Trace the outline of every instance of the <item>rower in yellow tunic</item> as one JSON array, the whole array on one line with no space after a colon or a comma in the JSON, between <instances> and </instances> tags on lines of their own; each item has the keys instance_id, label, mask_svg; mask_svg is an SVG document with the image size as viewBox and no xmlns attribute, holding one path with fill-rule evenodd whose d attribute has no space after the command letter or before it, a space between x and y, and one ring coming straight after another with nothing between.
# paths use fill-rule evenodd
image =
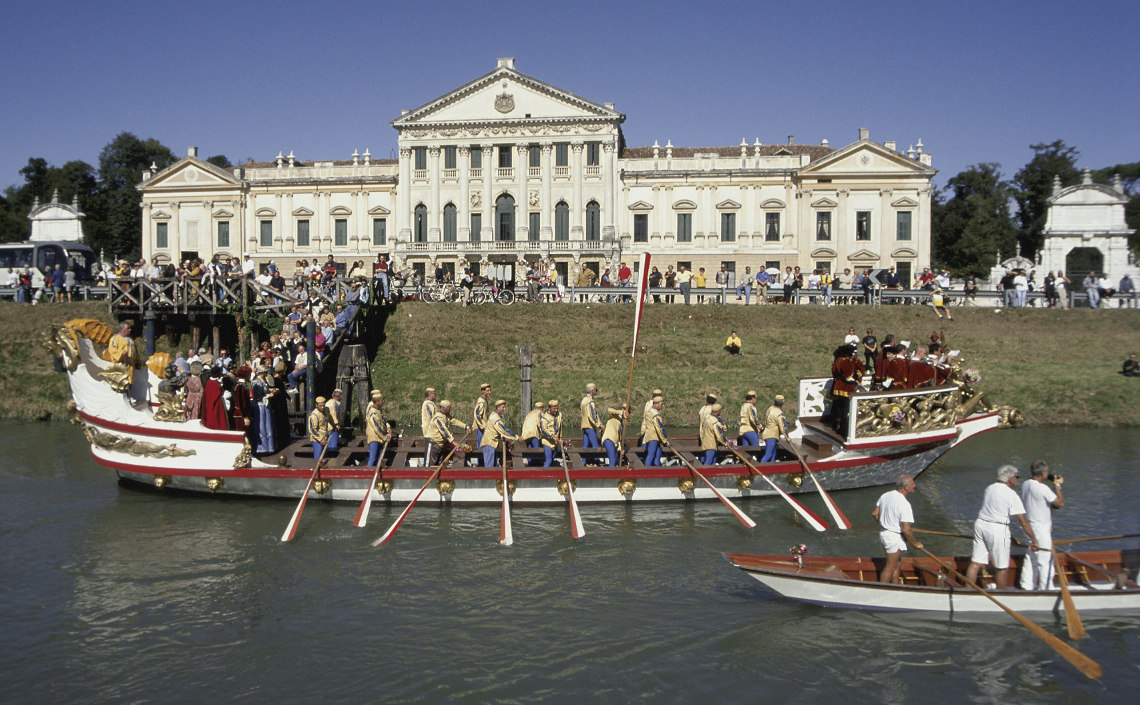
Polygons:
<instances>
[{"instance_id":1,"label":"rower in yellow tunic","mask_svg":"<svg viewBox=\"0 0 1140 705\"><path fill-rule=\"evenodd\" d=\"M371 402L366 412L365 419L366 440L369 448L369 458L368 463L369 467L375 467L378 463L382 444L391 440L392 436L382 410L384 400L382 394L377 390L373 390L371 396Z\"/></svg>"},{"instance_id":2,"label":"rower in yellow tunic","mask_svg":"<svg viewBox=\"0 0 1140 705\"><path fill-rule=\"evenodd\" d=\"M540 437L544 452L544 467L552 467L555 453L562 443L562 418L560 414L558 400L553 399L548 402L546 411L542 413L539 423Z\"/></svg>"},{"instance_id":3,"label":"rower in yellow tunic","mask_svg":"<svg viewBox=\"0 0 1140 705\"><path fill-rule=\"evenodd\" d=\"M721 417L723 406L718 403L712 405L710 412L703 421L699 431L700 448L703 452L702 464L706 466L714 465L716 461L716 450L727 445L727 425Z\"/></svg>"},{"instance_id":4,"label":"rower in yellow tunic","mask_svg":"<svg viewBox=\"0 0 1140 705\"><path fill-rule=\"evenodd\" d=\"M545 404L540 401L534 403L532 410L528 412L522 424L520 436L521 440L525 443L528 448L539 448L541 444L540 440L539 423Z\"/></svg>"},{"instance_id":5,"label":"rower in yellow tunic","mask_svg":"<svg viewBox=\"0 0 1140 705\"><path fill-rule=\"evenodd\" d=\"M334 453L339 451L341 407L343 391L338 388L333 390L331 397L326 404L326 415L328 416L331 429L329 436L329 451Z\"/></svg>"},{"instance_id":6,"label":"rower in yellow tunic","mask_svg":"<svg viewBox=\"0 0 1140 705\"><path fill-rule=\"evenodd\" d=\"M484 467L495 467L498 461L497 456L500 450L498 445L503 444L505 449L507 443L518 440L518 436L506 427L503 417L506 409L506 400L500 399L495 402L495 409L488 417L482 442L480 443Z\"/></svg>"},{"instance_id":7,"label":"rower in yellow tunic","mask_svg":"<svg viewBox=\"0 0 1140 705\"><path fill-rule=\"evenodd\" d=\"M119 326L117 333L108 341L108 346L104 353L104 359L114 363L126 365L137 369L141 366L135 343L131 335L131 326L129 322L123 321Z\"/></svg>"},{"instance_id":8,"label":"rower in yellow tunic","mask_svg":"<svg viewBox=\"0 0 1140 705\"><path fill-rule=\"evenodd\" d=\"M481 445L486 426L491 410L488 402L491 392L491 384L485 383L480 385L480 395L475 402L473 412L473 420L471 426L475 430L477 443Z\"/></svg>"},{"instance_id":9,"label":"rower in yellow tunic","mask_svg":"<svg viewBox=\"0 0 1140 705\"><path fill-rule=\"evenodd\" d=\"M317 397L315 401L316 406L309 415L307 421L308 437L312 445L314 459L320 460L329 441L330 425L326 410L326 397Z\"/></svg>"},{"instance_id":10,"label":"rower in yellow tunic","mask_svg":"<svg viewBox=\"0 0 1140 705\"><path fill-rule=\"evenodd\" d=\"M428 387L425 391L425 398L421 406L421 427L422 435L426 438L430 435L429 430L431 420L438 408L435 401L436 397L436 389Z\"/></svg>"},{"instance_id":11,"label":"rower in yellow tunic","mask_svg":"<svg viewBox=\"0 0 1140 705\"><path fill-rule=\"evenodd\" d=\"M668 438L665 429L662 414L664 399L660 396L656 396L651 399L652 405L649 416L645 419L644 443L646 450L644 462L648 466L660 466L661 445L668 445Z\"/></svg>"},{"instance_id":12,"label":"rower in yellow tunic","mask_svg":"<svg viewBox=\"0 0 1140 705\"><path fill-rule=\"evenodd\" d=\"M427 444L425 459L427 466L434 466L439 460L442 449L446 446L454 443L454 437L449 427L454 426L462 429L466 432L470 430L470 426L460 420L451 418L452 403L448 400L441 400L428 425Z\"/></svg>"},{"instance_id":13,"label":"rower in yellow tunic","mask_svg":"<svg viewBox=\"0 0 1140 705\"><path fill-rule=\"evenodd\" d=\"M607 420L602 438L602 444L607 454L609 467L616 467L620 456L619 448L621 448L625 421L629 414L627 405L623 404L619 407L607 407Z\"/></svg>"},{"instance_id":14,"label":"rower in yellow tunic","mask_svg":"<svg viewBox=\"0 0 1140 705\"><path fill-rule=\"evenodd\" d=\"M712 393L708 393L706 397L705 404L699 411L699 418L698 427L702 427L705 421L706 417L710 415L712 406L717 403L718 399L716 395Z\"/></svg>"},{"instance_id":15,"label":"rower in yellow tunic","mask_svg":"<svg viewBox=\"0 0 1140 705\"><path fill-rule=\"evenodd\" d=\"M785 427L785 416L782 410L785 400L783 395L776 395L772 405L766 410L762 438L765 443L765 453L760 462L774 462L777 458L777 442Z\"/></svg>"},{"instance_id":16,"label":"rower in yellow tunic","mask_svg":"<svg viewBox=\"0 0 1140 705\"><path fill-rule=\"evenodd\" d=\"M757 398L757 393L750 389L746 394L745 401L740 408L739 433L741 445L758 446L760 441L759 436L760 424L755 402Z\"/></svg>"},{"instance_id":17,"label":"rower in yellow tunic","mask_svg":"<svg viewBox=\"0 0 1140 705\"><path fill-rule=\"evenodd\" d=\"M583 442L583 448L600 448L598 434L604 428L598 415L594 398L597 392L597 386L590 382L586 387L585 394L580 404L581 410L581 426Z\"/></svg>"},{"instance_id":18,"label":"rower in yellow tunic","mask_svg":"<svg viewBox=\"0 0 1140 705\"><path fill-rule=\"evenodd\" d=\"M656 388L651 391L650 399L646 403L643 410L642 420L639 433L639 445L641 444L646 431L646 420L650 417L654 402L653 401L654 397L663 397L663 390Z\"/></svg>"}]
</instances>

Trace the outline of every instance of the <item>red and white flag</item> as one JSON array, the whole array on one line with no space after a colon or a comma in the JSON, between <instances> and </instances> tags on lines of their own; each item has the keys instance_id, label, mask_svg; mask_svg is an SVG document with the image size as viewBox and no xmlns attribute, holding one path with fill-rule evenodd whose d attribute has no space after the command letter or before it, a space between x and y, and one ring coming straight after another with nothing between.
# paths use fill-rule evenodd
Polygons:
<instances>
[{"instance_id":1,"label":"red and white flag","mask_svg":"<svg viewBox=\"0 0 1140 705\"><path fill-rule=\"evenodd\" d=\"M637 343L643 308L647 295L649 273L650 253L644 252L641 257L640 268L638 274L638 295L636 300L634 326L633 339L633 345L631 349L631 358L635 356Z\"/></svg>"}]
</instances>

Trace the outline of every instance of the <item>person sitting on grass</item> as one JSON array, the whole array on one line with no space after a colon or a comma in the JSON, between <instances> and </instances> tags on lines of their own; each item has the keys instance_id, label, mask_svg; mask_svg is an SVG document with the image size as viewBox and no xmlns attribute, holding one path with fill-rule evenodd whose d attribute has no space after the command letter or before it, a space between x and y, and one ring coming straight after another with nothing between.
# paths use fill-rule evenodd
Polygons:
<instances>
[{"instance_id":1,"label":"person sitting on grass","mask_svg":"<svg viewBox=\"0 0 1140 705\"><path fill-rule=\"evenodd\" d=\"M725 349L729 354L737 356L742 356L741 348L742 342L734 329L727 339L725 345Z\"/></svg>"},{"instance_id":2,"label":"person sitting on grass","mask_svg":"<svg viewBox=\"0 0 1140 705\"><path fill-rule=\"evenodd\" d=\"M1125 376L1140 377L1140 361L1138 361L1136 353L1132 353L1128 359L1124 361L1122 368L1122 374Z\"/></svg>"}]
</instances>

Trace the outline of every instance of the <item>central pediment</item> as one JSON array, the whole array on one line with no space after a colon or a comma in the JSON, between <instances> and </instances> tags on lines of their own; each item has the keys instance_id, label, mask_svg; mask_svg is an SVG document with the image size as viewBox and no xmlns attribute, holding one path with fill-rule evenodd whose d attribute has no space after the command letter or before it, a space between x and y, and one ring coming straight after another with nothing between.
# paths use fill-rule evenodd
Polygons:
<instances>
[{"instance_id":1,"label":"central pediment","mask_svg":"<svg viewBox=\"0 0 1140 705\"><path fill-rule=\"evenodd\" d=\"M391 123L397 129L450 125L537 121L548 122L623 122L625 116L609 107L597 104L516 71L513 67L513 60L502 59L495 70L445 95L403 115Z\"/></svg>"}]
</instances>

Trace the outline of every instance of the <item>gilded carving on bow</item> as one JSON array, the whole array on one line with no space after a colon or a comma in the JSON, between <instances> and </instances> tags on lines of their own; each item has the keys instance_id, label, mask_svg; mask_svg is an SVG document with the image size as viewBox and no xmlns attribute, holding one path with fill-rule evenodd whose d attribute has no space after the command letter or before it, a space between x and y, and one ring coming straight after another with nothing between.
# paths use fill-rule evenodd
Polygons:
<instances>
[{"instance_id":1,"label":"gilded carving on bow","mask_svg":"<svg viewBox=\"0 0 1140 705\"><path fill-rule=\"evenodd\" d=\"M251 447L247 438L243 438L243 449L238 453L233 462L233 467L235 469L248 467L251 459Z\"/></svg>"},{"instance_id":2,"label":"gilded carving on bow","mask_svg":"<svg viewBox=\"0 0 1140 705\"><path fill-rule=\"evenodd\" d=\"M896 396L861 399L857 397L857 436L861 438L897 435L952 428L958 418L959 394L957 390L946 390L919 396Z\"/></svg>"},{"instance_id":3,"label":"gilded carving on bow","mask_svg":"<svg viewBox=\"0 0 1140 705\"><path fill-rule=\"evenodd\" d=\"M121 393L127 393L132 383L134 373L135 369L131 366L118 363L115 363L105 370L99 372L98 377L109 384L114 391Z\"/></svg>"},{"instance_id":4,"label":"gilded carving on bow","mask_svg":"<svg viewBox=\"0 0 1140 705\"><path fill-rule=\"evenodd\" d=\"M125 453L135 456L152 458L183 457L195 455L196 451L179 448L176 444L160 445L131 438L104 432L89 424L84 424L84 433L88 440L93 445L106 450Z\"/></svg>"},{"instance_id":5,"label":"gilded carving on bow","mask_svg":"<svg viewBox=\"0 0 1140 705\"><path fill-rule=\"evenodd\" d=\"M171 393L161 391L157 393L157 398L161 405L159 408L155 409L153 416L156 421L181 423L187 421L187 412L183 407L184 387L179 392Z\"/></svg>"}]
</instances>

